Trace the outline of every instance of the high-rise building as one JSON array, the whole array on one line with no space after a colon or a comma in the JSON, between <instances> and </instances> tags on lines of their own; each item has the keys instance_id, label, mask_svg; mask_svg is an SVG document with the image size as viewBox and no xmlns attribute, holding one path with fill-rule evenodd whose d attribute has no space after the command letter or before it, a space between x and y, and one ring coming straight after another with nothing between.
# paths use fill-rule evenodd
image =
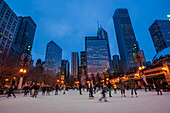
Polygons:
<instances>
[{"instance_id":1,"label":"high-rise building","mask_svg":"<svg viewBox=\"0 0 170 113\"><path fill-rule=\"evenodd\" d=\"M15 64L19 63L20 57L21 59L21 54L26 51L27 47L28 46L32 47L33 43L36 26L35 22L32 20L30 16L28 17L18 17L11 9L6 3L4 0L0 0L0 38L0 48L1 56L5 56L6 59L8 59L8 61L12 61L14 65ZM0 59L2 59L1 57Z\"/></svg>"},{"instance_id":2,"label":"high-rise building","mask_svg":"<svg viewBox=\"0 0 170 113\"><path fill-rule=\"evenodd\" d=\"M110 70L111 69L112 69L111 63L112 65L111 60L110 47L109 45L108 34L102 27L99 27L97 33L97 37L98 35L99 39L103 39L107 40L107 48L109 59Z\"/></svg>"},{"instance_id":3,"label":"high-rise building","mask_svg":"<svg viewBox=\"0 0 170 113\"><path fill-rule=\"evenodd\" d=\"M21 54L24 53L29 53L27 54L31 55L31 51L33 44L36 28L37 26L30 16L26 17L21 17L21 15L18 19L18 23L15 36L14 35L14 40L11 47L10 54L10 55L15 56L16 56L16 57L15 61L19 61L20 59ZM30 47L30 51L29 52L27 51L28 47Z\"/></svg>"},{"instance_id":4,"label":"high-rise building","mask_svg":"<svg viewBox=\"0 0 170 113\"><path fill-rule=\"evenodd\" d=\"M71 60L72 58L71 63L71 74L73 77L74 78L77 80L78 80L79 74L79 59L78 52L72 52L72 56Z\"/></svg>"},{"instance_id":5,"label":"high-rise building","mask_svg":"<svg viewBox=\"0 0 170 113\"><path fill-rule=\"evenodd\" d=\"M4 0L0 0L0 50L1 56L5 56L6 59L8 55L11 47L12 42L14 39L14 35L16 31L18 21L18 17L17 16L6 3Z\"/></svg>"},{"instance_id":6,"label":"high-rise building","mask_svg":"<svg viewBox=\"0 0 170 113\"><path fill-rule=\"evenodd\" d=\"M63 76L66 83L70 82L69 81L69 61L67 60L62 60L61 69L61 76Z\"/></svg>"},{"instance_id":7,"label":"high-rise building","mask_svg":"<svg viewBox=\"0 0 170 113\"><path fill-rule=\"evenodd\" d=\"M155 20L153 24L149 27L149 29L154 45L157 52L158 52L165 48L170 47L170 21L166 20Z\"/></svg>"},{"instance_id":8,"label":"high-rise building","mask_svg":"<svg viewBox=\"0 0 170 113\"><path fill-rule=\"evenodd\" d=\"M21 15L18 19L19 24L18 24L17 28L17 32L14 40L14 44L19 47L20 47L24 50L22 51L25 52L27 48L27 46L28 46L32 47L33 45L34 38L36 29L37 26L33 20L30 16L26 17L21 17Z\"/></svg>"},{"instance_id":9,"label":"high-rise building","mask_svg":"<svg viewBox=\"0 0 170 113\"><path fill-rule=\"evenodd\" d=\"M120 71L120 65L119 56L117 55L113 55L113 71Z\"/></svg>"},{"instance_id":10,"label":"high-rise building","mask_svg":"<svg viewBox=\"0 0 170 113\"><path fill-rule=\"evenodd\" d=\"M62 54L62 50L55 42L51 41L47 44L46 54L45 61L44 70L46 74L56 75L59 71L59 70L61 67Z\"/></svg>"},{"instance_id":11,"label":"high-rise building","mask_svg":"<svg viewBox=\"0 0 170 113\"><path fill-rule=\"evenodd\" d=\"M105 72L105 71L110 69L111 60L110 59L110 52L107 33L101 26L98 30L97 35L97 37L85 37L85 42L86 58L86 63L87 69L86 71L88 76L91 78L91 76L93 73L95 77L96 76L98 72L99 73Z\"/></svg>"},{"instance_id":12,"label":"high-rise building","mask_svg":"<svg viewBox=\"0 0 170 113\"><path fill-rule=\"evenodd\" d=\"M134 62L133 54L135 51L134 49L133 51L133 46L136 42L136 39L132 25L129 14L127 9L116 9L114 14L113 16L113 20L116 34L117 40L119 51L120 56L121 60L121 65L122 63L121 68L124 73L125 73L132 70L138 66L139 65Z\"/></svg>"},{"instance_id":13,"label":"high-rise building","mask_svg":"<svg viewBox=\"0 0 170 113\"><path fill-rule=\"evenodd\" d=\"M81 74L83 70L86 75L86 52L85 51L81 51Z\"/></svg>"}]
</instances>

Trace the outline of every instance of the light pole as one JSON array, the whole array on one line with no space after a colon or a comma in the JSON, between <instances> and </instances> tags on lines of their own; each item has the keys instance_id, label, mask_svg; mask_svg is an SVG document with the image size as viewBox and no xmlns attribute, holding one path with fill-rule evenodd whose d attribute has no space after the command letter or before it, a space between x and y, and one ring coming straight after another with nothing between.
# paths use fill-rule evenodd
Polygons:
<instances>
[{"instance_id":1,"label":"light pole","mask_svg":"<svg viewBox=\"0 0 170 113\"><path fill-rule=\"evenodd\" d=\"M18 86L18 89L21 89L22 88L23 78L23 74L24 74L28 71L26 69L22 68L21 68L19 72L21 73L21 75Z\"/></svg>"},{"instance_id":2,"label":"light pole","mask_svg":"<svg viewBox=\"0 0 170 113\"><path fill-rule=\"evenodd\" d=\"M141 72L142 74L143 81L147 84L145 85L148 85L146 78L146 77L143 72L143 71L145 68L146 67L142 65L140 66L139 67L139 76Z\"/></svg>"}]
</instances>

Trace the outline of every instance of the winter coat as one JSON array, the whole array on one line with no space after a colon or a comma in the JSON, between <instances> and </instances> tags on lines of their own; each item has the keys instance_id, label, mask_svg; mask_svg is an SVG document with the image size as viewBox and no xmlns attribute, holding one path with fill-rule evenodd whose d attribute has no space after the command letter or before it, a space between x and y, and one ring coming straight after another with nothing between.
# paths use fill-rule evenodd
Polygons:
<instances>
[{"instance_id":1,"label":"winter coat","mask_svg":"<svg viewBox=\"0 0 170 113\"><path fill-rule=\"evenodd\" d=\"M129 85L131 89L135 89L137 86L136 82L134 80L130 80L130 81Z\"/></svg>"},{"instance_id":2,"label":"winter coat","mask_svg":"<svg viewBox=\"0 0 170 113\"><path fill-rule=\"evenodd\" d=\"M125 90L125 86L123 81L119 81L119 89L121 90Z\"/></svg>"},{"instance_id":3,"label":"winter coat","mask_svg":"<svg viewBox=\"0 0 170 113\"><path fill-rule=\"evenodd\" d=\"M105 86L102 90L101 94L105 94L107 92L107 88Z\"/></svg>"},{"instance_id":4,"label":"winter coat","mask_svg":"<svg viewBox=\"0 0 170 113\"><path fill-rule=\"evenodd\" d=\"M117 85L115 84L113 85L114 89L117 89Z\"/></svg>"},{"instance_id":5,"label":"winter coat","mask_svg":"<svg viewBox=\"0 0 170 113\"><path fill-rule=\"evenodd\" d=\"M93 83L89 83L89 85L88 83L89 89L93 89Z\"/></svg>"},{"instance_id":6,"label":"winter coat","mask_svg":"<svg viewBox=\"0 0 170 113\"><path fill-rule=\"evenodd\" d=\"M109 82L107 85L108 88L111 89L112 84Z\"/></svg>"}]
</instances>

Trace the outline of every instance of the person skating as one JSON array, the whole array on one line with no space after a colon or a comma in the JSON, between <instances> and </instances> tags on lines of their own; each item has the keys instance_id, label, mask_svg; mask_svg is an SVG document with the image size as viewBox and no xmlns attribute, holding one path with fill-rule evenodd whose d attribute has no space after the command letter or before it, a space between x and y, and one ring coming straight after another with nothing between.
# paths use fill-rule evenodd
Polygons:
<instances>
[{"instance_id":1,"label":"person skating","mask_svg":"<svg viewBox=\"0 0 170 113\"><path fill-rule=\"evenodd\" d=\"M36 84L34 82L31 88L31 95L32 93L31 97L32 97L35 98L33 97L37 98L36 88L37 88Z\"/></svg>"},{"instance_id":2,"label":"person skating","mask_svg":"<svg viewBox=\"0 0 170 113\"><path fill-rule=\"evenodd\" d=\"M113 97L111 95L111 91L112 83L111 85L110 80L107 85L109 93L109 97Z\"/></svg>"},{"instance_id":3,"label":"person skating","mask_svg":"<svg viewBox=\"0 0 170 113\"><path fill-rule=\"evenodd\" d=\"M167 90L167 88L168 84L166 80L164 79L162 83L162 88L165 93Z\"/></svg>"},{"instance_id":4,"label":"person skating","mask_svg":"<svg viewBox=\"0 0 170 113\"><path fill-rule=\"evenodd\" d=\"M15 99L16 97L14 93L14 86L12 84L9 89L7 98L9 98L11 95L11 93L14 97Z\"/></svg>"},{"instance_id":5,"label":"person skating","mask_svg":"<svg viewBox=\"0 0 170 113\"><path fill-rule=\"evenodd\" d=\"M27 96L27 95L29 91L27 91L31 88L27 85L23 87L24 93L24 97Z\"/></svg>"},{"instance_id":6,"label":"person skating","mask_svg":"<svg viewBox=\"0 0 170 113\"><path fill-rule=\"evenodd\" d=\"M115 83L113 86L114 90L114 94L117 94L117 85Z\"/></svg>"},{"instance_id":7,"label":"person skating","mask_svg":"<svg viewBox=\"0 0 170 113\"><path fill-rule=\"evenodd\" d=\"M102 101L103 98L106 103L107 101L105 92L106 93L107 92L107 88L106 85L103 85L102 93L101 91L102 97L98 100L101 101Z\"/></svg>"},{"instance_id":8,"label":"person skating","mask_svg":"<svg viewBox=\"0 0 170 113\"><path fill-rule=\"evenodd\" d=\"M79 89L80 95L82 95L81 91L82 87L82 84L80 82Z\"/></svg>"},{"instance_id":9,"label":"person skating","mask_svg":"<svg viewBox=\"0 0 170 113\"><path fill-rule=\"evenodd\" d=\"M93 93L93 81L92 79L88 85L89 85L89 99L93 99L94 98Z\"/></svg>"},{"instance_id":10,"label":"person skating","mask_svg":"<svg viewBox=\"0 0 170 113\"><path fill-rule=\"evenodd\" d=\"M155 81L153 85L154 85L156 92L157 90L157 95L159 95L159 91L161 96L162 94L162 93L160 89L160 85L161 86L158 82L159 81Z\"/></svg>"},{"instance_id":11,"label":"person skating","mask_svg":"<svg viewBox=\"0 0 170 113\"><path fill-rule=\"evenodd\" d=\"M46 88L44 85L42 88L42 96L46 95L45 94Z\"/></svg>"},{"instance_id":12,"label":"person skating","mask_svg":"<svg viewBox=\"0 0 170 113\"><path fill-rule=\"evenodd\" d=\"M138 97L137 94L136 90L137 86L136 81L135 83L134 79L131 79L129 85L131 89L131 95L133 98L133 90L135 93L136 97Z\"/></svg>"},{"instance_id":13,"label":"person skating","mask_svg":"<svg viewBox=\"0 0 170 113\"><path fill-rule=\"evenodd\" d=\"M55 95L58 95L58 91L59 87L57 83L55 87Z\"/></svg>"},{"instance_id":14,"label":"person skating","mask_svg":"<svg viewBox=\"0 0 170 113\"><path fill-rule=\"evenodd\" d=\"M66 86L67 85L63 84L63 94L65 94Z\"/></svg>"},{"instance_id":15,"label":"person skating","mask_svg":"<svg viewBox=\"0 0 170 113\"><path fill-rule=\"evenodd\" d=\"M119 84L119 89L120 87L122 98L123 96L126 97L125 92L125 86L124 82L120 79Z\"/></svg>"},{"instance_id":16,"label":"person skating","mask_svg":"<svg viewBox=\"0 0 170 113\"><path fill-rule=\"evenodd\" d=\"M46 90L47 90L47 94L45 94L50 96L50 93L51 89L49 85Z\"/></svg>"}]
</instances>

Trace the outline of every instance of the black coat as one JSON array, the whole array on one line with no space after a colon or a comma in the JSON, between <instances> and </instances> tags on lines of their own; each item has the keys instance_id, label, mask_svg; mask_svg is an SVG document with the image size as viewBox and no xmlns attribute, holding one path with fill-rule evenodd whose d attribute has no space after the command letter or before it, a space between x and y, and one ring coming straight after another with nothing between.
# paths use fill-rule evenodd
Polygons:
<instances>
[{"instance_id":1,"label":"black coat","mask_svg":"<svg viewBox=\"0 0 170 113\"><path fill-rule=\"evenodd\" d=\"M110 89L112 86L113 85L109 82L107 85L108 88Z\"/></svg>"}]
</instances>

